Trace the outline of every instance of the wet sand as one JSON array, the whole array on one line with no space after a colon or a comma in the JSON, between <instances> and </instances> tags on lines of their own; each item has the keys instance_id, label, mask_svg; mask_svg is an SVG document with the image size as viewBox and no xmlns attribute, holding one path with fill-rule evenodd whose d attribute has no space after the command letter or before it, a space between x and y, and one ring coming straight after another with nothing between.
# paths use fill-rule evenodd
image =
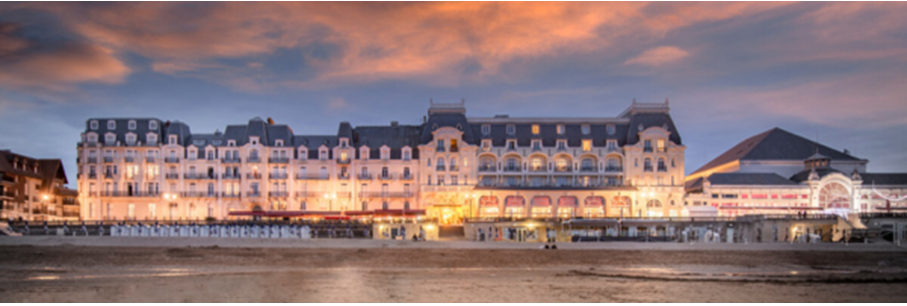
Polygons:
<instances>
[{"instance_id":1,"label":"wet sand","mask_svg":"<svg viewBox=\"0 0 907 306\"><path fill-rule=\"evenodd\" d=\"M907 252L891 245L852 245L845 249L830 245L694 245L669 243L561 244L559 250L540 250L529 244L453 242L413 242L358 240L293 241L230 241L189 238L0 237L0 302L905 302L907 297Z\"/></svg>"}]
</instances>

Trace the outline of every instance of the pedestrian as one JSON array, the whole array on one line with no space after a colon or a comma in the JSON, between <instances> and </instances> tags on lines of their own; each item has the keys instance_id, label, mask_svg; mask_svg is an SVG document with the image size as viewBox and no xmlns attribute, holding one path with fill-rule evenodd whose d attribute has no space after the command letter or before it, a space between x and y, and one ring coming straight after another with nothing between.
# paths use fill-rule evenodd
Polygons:
<instances>
[{"instance_id":1,"label":"pedestrian","mask_svg":"<svg viewBox=\"0 0 907 306\"><path fill-rule=\"evenodd\" d=\"M552 244L551 249L557 249L557 248L556 244Z\"/></svg>"}]
</instances>

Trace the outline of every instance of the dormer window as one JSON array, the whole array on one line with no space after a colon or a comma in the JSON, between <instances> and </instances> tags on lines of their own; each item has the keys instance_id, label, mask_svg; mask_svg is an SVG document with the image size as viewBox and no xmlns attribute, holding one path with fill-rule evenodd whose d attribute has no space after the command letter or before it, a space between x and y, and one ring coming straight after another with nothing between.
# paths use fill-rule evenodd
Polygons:
<instances>
[{"instance_id":1,"label":"dormer window","mask_svg":"<svg viewBox=\"0 0 907 306\"><path fill-rule=\"evenodd\" d=\"M236 141L234 140L228 140L227 142L227 146L230 147L235 147L236 145Z\"/></svg>"},{"instance_id":2,"label":"dormer window","mask_svg":"<svg viewBox=\"0 0 907 306\"><path fill-rule=\"evenodd\" d=\"M135 130L136 128L136 121L134 120L130 120L127 125L129 130Z\"/></svg>"},{"instance_id":3,"label":"dormer window","mask_svg":"<svg viewBox=\"0 0 907 306\"><path fill-rule=\"evenodd\" d=\"M581 127L581 131L583 135L587 135L590 134L591 130L591 126L588 124L583 124Z\"/></svg>"},{"instance_id":4,"label":"dormer window","mask_svg":"<svg viewBox=\"0 0 907 306\"><path fill-rule=\"evenodd\" d=\"M481 127L481 131L483 135L489 135L491 132L491 125L489 124L483 124Z\"/></svg>"},{"instance_id":5,"label":"dormer window","mask_svg":"<svg viewBox=\"0 0 907 306\"><path fill-rule=\"evenodd\" d=\"M177 136L175 135L170 135L168 140L168 144L172 145L176 145L177 143Z\"/></svg>"},{"instance_id":6,"label":"dormer window","mask_svg":"<svg viewBox=\"0 0 907 306\"><path fill-rule=\"evenodd\" d=\"M537 124L533 124L531 128L532 130L532 134L534 135L538 135L540 132L540 126Z\"/></svg>"},{"instance_id":7,"label":"dormer window","mask_svg":"<svg viewBox=\"0 0 907 306\"><path fill-rule=\"evenodd\" d=\"M195 139L197 140L193 140L193 145L200 147L205 145L205 140L201 139Z\"/></svg>"},{"instance_id":8,"label":"dormer window","mask_svg":"<svg viewBox=\"0 0 907 306\"><path fill-rule=\"evenodd\" d=\"M328 158L328 151L325 149L323 149L319 151L319 159L323 160L327 160Z\"/></svg>"},{"instance_id":9,"label":"dormer window","mask_svg":"<svg viewBox=\"0 0 907 306\"><path fill-rule=\"evenodd\" d=\"M588 152L591 151L592 147L592 140L585 139L587 140L582 140L582 149L584 152Z\"/></svg>"},{"instance_id":10,"label":"dormer window","mask_svg":"<svg viewBox=\"0 0 907 306\"><path fill-rule=\"evenodd\" d=\"M652 152L653 150L651 140L644 140L644 152Z\"/></svg>"},{"instance_id":11,"label":"dormer window","mask_svg":"<svg viewBox=\"0 0 907 306\"><path fill-rule=\"evenodd\" d=\"M657 152L666 152L665 141L664 139L658 139L657 142Z\"/></svg>"},{"instance_id":12,"label":"dormer window","mask_svg":"<svg viewBox=\"0 0 907 306\"><path fill-rule=\"evenodd\" d=\"M491 140L489 139L483 139L481 143L482 149L485 151L489 150L491 148L492 144Z\"/></svg>"},{"instance_id":13,"label":"dormer window","mask_svg":"<svg viewBox=\"0 0 907 306\"><path fill-rule=\"evenodd\" d=\"M533 139L531 145L533 151L540 151L542 148L542 141L539 139Z\"/></svg>"},{"instance_id":14,"label":"dormer window","mask_svg":"<svg viewBox=\"0 0 907 306\"><path fill-rule=\"evenodd\" d=\"M116 124L115 120L108 120L107 125L107 129L110 130L115 130L116 128Z\"/></svg>"},{"instance_id":15,"label":"dormer window","mask_svg":"<svg viewBox=\"0 0 907 306\"><path fill-rule=\"evenodd\" d=\"M308 154L307 150L305 149L300 149L298 152L298 159L301 160L307 160Z\"/></svg>"},{"instance_id":16,"label":"dormer window","mask_svg":"<svg viewBox=\"0 0 907 306\"><path fill-rule=\"evenodd\" d=\"M157 136L156 134L150 133L146 136L146 138L147 144L152 145L156 145L158 141Z\"/></svg>"},{"instance_id":17,"label":"dormer window","mask_svg":"<svg viewBox=\"0 0 907 306\"><path fill-rule=\"evenodd\" d=\"M93 130L97 130L99 125L97 120L93 120L91 121L90 122L90 129Z\"/></svg>"},{"instance_id":18,"label":"dormer window","mask_svg":"<svg viewBox=\"0 0 907 306\"><path fill-rule=\"evenodd\" d=\"M616 140L607 140L607 146L608 150L615 150L618 148Z\"/></svg>"},{"instance_id":19,"label":"dormer window","mask_svg":"<svg viewBox=\"0 0 907 306\"><path fill-rule=\"evenodd\" d=\"M382 148L381 153L381 159L384 160L388 160L390 157L390 153L389 149L385 148Z\"/></svg>"},{"instance_id":20,"label":"dormer window","mask_svg":"<svg viewBox=\"0 0 907 306\"><path fill-rule=\"evenodd\" d=\"M345 148L349 147L348 146L348 139L343 138L343 139L340 140L340 147Z\"/></svg>"},{"instance_id":21,"label":"dormer window","mask_svg":"<svg viewBox=\"0 0 907 306\"><path fill-rule=\"evenodd\" d=\"M613 124L609 124L608 126L607 124L607 132L610 136L611 135L615 134L615 130L616 130L615 126Z\"/></svg>"},{"instance_id":22,"label":"dormer window","mask_svg":"<svg viewBox=\"0 0 907 306\"><path fill-rule=\"evenodd\" d=\"M363 160L368 160L370 156L370 150L366 147L364 147L360 149L360 159Z\"/></svg>"},{"instance_id":23,"label":"dormer window","mask_svg":"<svg viewBox=\"0 0 907 306\"><path fill-rule=\"evenodd\" d=\"M126 135L126 141L128 145L134 145L136 142L136 135L131 133L130 133Z\"/></svg>"},{"instance_id":24,"label":"dormer window","mask_svg":"<svg viewBox=\"0 0 907 306\"><path fill-rule=\"evenodd\" d=\"M512 151L516 149L516 140L514 140L510 139L512 140L507 140L506 146L507 150L508 150Z\"/></svg>"},{"instance_id":25,"label":"dormer window","mask_svg":"<svg viewBox=\"0 0 907 306\"><path fill-rule=\"evenodd\" d=\"M404 161L408 161L411 160L411 150L408 148L404 148L402 151L402 157Z\"/></svg>"},{"instance_id":26,"label":"dormer window","mask_svg":"<svg viewBox=\"0 0 907 306\"><path fill-rule=\"evenodd\" d=\"M96 143L98 140L98 135L93 133L89 133L88 136L88 142L91 143Z\"/></svg>"},{"instance_id":27,"label":"dormer window","mask_svg":"<svg viewBox=\"0 0 907 306\"><path fill-rule=\"evenodd\" d=\"M115 143L116 139L116 135L111 133L109 133L105 135L105 140L106 144L111 145Z\"/></svg>"},{"instance_id":28,"label":"dormer window","mask_svg":"<svg viewBox=\"0 0 907 306\"><path fill-rule=\"evenodd\" d=\"M282 146L284 145L284 141L281 139L275 141L275 146Z\"/></svg>"},{"instance_id":29,"label":"dormer window","mask_svg":"<svg viewBox=\"0 0 907 306\"><path fill-rule=\"evenodd\" d=\"M152 130L157 130L158 128L158 122L154 120L150 120L152 121L149 121L149 129Z\"/></svg>"},{"instance_id":30,"label":"dormer window","mask_svg":"<svg viewBox=\"0 0 907 306\"><path fill-rule=\"evenodd\" d=\"M508 124L506 127L506 131L508 135L514 135L515 133L515 126L512 124Z\"/></svg>"},{"instance_id":31,"label":"dormer window","mask_svg":"<svg viewBox=\"0 0 907 306\"><path fill-rule=\"evenodd\" d=\"M557 134L562 135L564 134L566 130L564 125L562 124L558 124L557 127Z\"/></svg>"},{"instance_id":32,"label":"dormer window","mask_svg":"<svg viewBox=\"0 0 907 306\"><path fill-rule=\"evenodd\" d=\"M561 140L557 140L557 150L566 150L567 148L567 141L562 139Z\"/></svg>"}]
</instances>

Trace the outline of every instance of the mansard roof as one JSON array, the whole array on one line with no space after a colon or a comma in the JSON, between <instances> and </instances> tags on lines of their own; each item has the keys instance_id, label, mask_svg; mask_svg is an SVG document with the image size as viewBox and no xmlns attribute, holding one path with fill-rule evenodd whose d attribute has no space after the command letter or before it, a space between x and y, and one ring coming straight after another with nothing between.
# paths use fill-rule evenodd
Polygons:
<instances>
[{"instance_id":1,"label":"mansard roof","mask_svg":"<svg viewBox=\"0 0 907 306\"><path fill-rule=\"evenodd\" d=\"M477 140L473 137L473 132L464 113L430 113L426 122L423 126L421 136L421 144L428 144L432 139L432 132L439 128L446 127L452 127L463 131L463 140L469 144L477 144Z\"/></svg>"},{"instance_id":2,"label":"mansard roof","mask_svg":"<svg viewBox=\"0 0 907 306\"><path fill-rule=\"evenodd\" d=\"M817 153L834 160L861 161L861 159L812 141L777 127L751 137L738 144L692 173L701 172L730 162L742 160L804 160Z\"/></svg>"},{"instance_id":3,"label":"mansard roof","mask_svg":"<svg viewBox=\"0 0 907 306\"><path fill-rule=\"evenodd\" d=\"M859 173L862 179L863 185L873 185L871 184L880 185L907 185L907 173Z\"/></svg>"},{"instance_id":4,"label":"mansard roof","mask_svg":"<svg viewBox=\"0 0 907 306\"><path fill-rule=\"evenodd\" d=\"M402 148L408 146L412 149L412 158L418 158L417 152L421 134L420 133L423 128L421 125L392 125L390 126L359 126L352 130L353 135L352 146L359 148L366 146L370 149L369 158L380 158L380 148L386 145L391 149L390 159L398 159L402 157ZM357 156L361 153L357 150Z\"/></svg>"},{"instance_id":5,"label":"mansard roof","mask_svg":"<svg viewBox=\"0 0 907 306\"><path fill-rule=\"evenodd\" d=\"M735 173L715 173L709 176L707 180L713 185L798 185L798 183L781 176L775 173L744 173L739 172Z\"/></svg>"},{"instance_id":6,"label":"mansard roof","mask_svg":"<svg viewBox=\"0 0 907 306\"><path fill-rule=\"evenodd\" d=\"M151 132L158 135L158 141L163 138L161 136L164 131L165 122L155 118L90 118L86 123L85 132L93 132L98 134L99 141L103 142L107 133L114 133L118 142L125 144L126 140L126 134L131 132L136 134L136 142L147 143L147 134ZM158 128L152 131L148 128L150 120L158 122ZM108 129L106 123L113 119L116 123L116 129ZM128 130L128 121L136 121L136 129L132 130ZM90 121L98 121L98 129L92 130L90 127Z\"/></svg>"}]
</instances>

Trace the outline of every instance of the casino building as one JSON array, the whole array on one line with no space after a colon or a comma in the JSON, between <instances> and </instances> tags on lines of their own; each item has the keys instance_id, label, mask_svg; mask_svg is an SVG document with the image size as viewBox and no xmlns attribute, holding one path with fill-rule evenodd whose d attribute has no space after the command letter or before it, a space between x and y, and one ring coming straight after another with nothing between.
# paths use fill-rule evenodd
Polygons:
<instances>
[{"instance_id":1,"label":"casino building","mask_svg":"<svg viewBox=\"0 0 907 306\"><path fill-rule=\"evenodd\" d=\"M755 214L831 213L841 215L856 213L891 212L904 212L907 208L907 173L866 173L867 160L852 156L847 150L839 151L778 128L774 128L745 140L686 177L685 182L686 199L685 203L691 211L711 211L713 215L732 216Z\"/></svg>"},{"instance_id":2,"label":"casino building","mask_svg":"<svg viewBox=\"0 0 907 306\"><path fill-rule=\"evenodd\" d=\"M444 224L460 224L467 218L528 217L680 216L683 212L684 145L670 116L668 103L634 103L616 117L547 117L513 118L506 115L467 117L464 103L432 103L421 125L354 126L342 121L335 135L296 135L289 126L258 118L209 134L193 134L186 123L149 118L89 118L77 148L79 156L78 181L83 219L136 219L140 220L223 219L247 215L261 215L270 217L421 215L439 219Z\"/></svg>"}]
</instances>

